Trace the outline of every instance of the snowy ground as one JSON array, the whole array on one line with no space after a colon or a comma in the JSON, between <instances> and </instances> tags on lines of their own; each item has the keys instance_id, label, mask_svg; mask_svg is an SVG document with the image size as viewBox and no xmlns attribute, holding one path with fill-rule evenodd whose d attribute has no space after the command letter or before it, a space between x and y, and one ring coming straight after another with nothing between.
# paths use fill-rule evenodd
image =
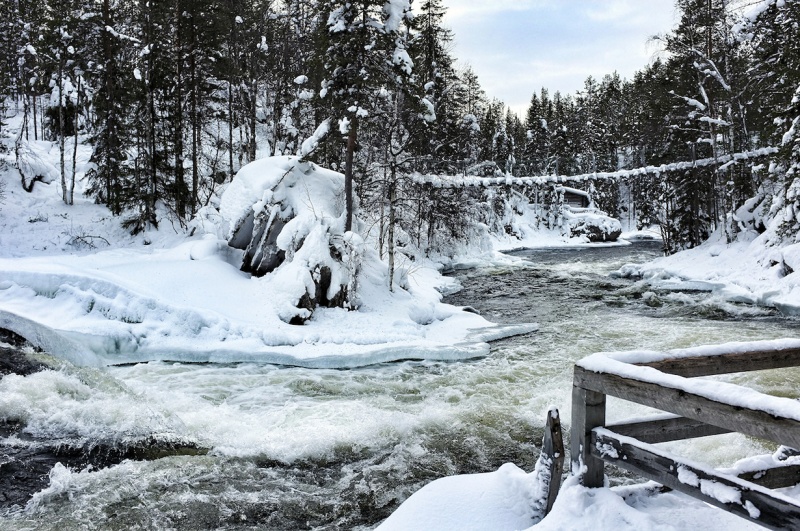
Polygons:
<instances>
[{"instance_id":1,"label":"snowy ground","mask_svg":"<svg viewBox=\"0 0 800 531\"><path fill-rule=\"evenodd\" d=\"M589 489L580 485L575 477L568 478L563 485L552 511L543 519L538 521L531 509L529 500L536 483L532 474L527 474L509 463L493 473L448 477L431 483L413 495L389 518L378 527L378 531L400 531L416 529L436 529L440 531L510 531L514 530L549 531L623 531L683 531L691 529L738 531L757 531L765 528L678 492L653 494L653 483L630 487ZM784 493L794 497L800 495L796 488Z\"/></svg>"}]
</instances>

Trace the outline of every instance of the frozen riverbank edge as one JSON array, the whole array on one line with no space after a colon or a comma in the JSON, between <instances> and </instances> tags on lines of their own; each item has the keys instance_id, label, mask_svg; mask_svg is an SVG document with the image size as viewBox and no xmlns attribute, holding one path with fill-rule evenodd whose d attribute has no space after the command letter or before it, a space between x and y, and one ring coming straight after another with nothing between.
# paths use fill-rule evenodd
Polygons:
<instances>
[{"instance_id":1,"label":"frozen riverbank edge","mask_svg":"<svg viewBox=\"0 0 800 531\"><path fill-rule=\"evenodd\" d=\"M354 312L339 308L318 308L304 325L288 324L285 314L297 311L298 293L304 293L313 267L299 255L287 260L273 273L257 278L242 271L242 250L231 247L229 222L222 215L200 215L187 227L160 227L131 237L107 210L77 194L75 206L64 205L57 186L37 186L28 194L17 181L9 179L5 203L0 211L0 323L40 347L77 365L94 366L160 361L233 363L252 362L312 368L350 368L403 360L457 361L486 356L491 351L488 342L537 330L536 324L497 325L466 309L442 303L442 295L459 289L456 281L441 274L442 263L418 257L399 260L390 290L388 266L369 241L358 241L360 257L353 298ZM231 194L247 207L265 194L262 188L301 164L293 157L274 157L249 165ZM308 179L327 176L333 173L308 164L301 176ZM78 167L88 164L89 151L79 145Z\"/></svg>"},{"instance_id":2,"label":"frozen riverbank edge","mask_svg":"<svg viewBox=\"0 0 800 531\"><path fill-rule=\"evenodd\" d=\"M624 266L612 276L634 279L644 283L656 291L705 291L725 301L776 309L784 315L794 317L800 316L800 243L781 246L772 246L767 243L768 234L760 235L752 231L739 235L735 242L727 243L724 234L718 233L702 245L673 255L660 258L645 264L632 264Z\"/></svg>"},{"instance_id":3,"label":"frozen riverbank edge","mask_svg":"<svg viewBox=\"0 0 800 531\"><path fill-rule=\"evenodd\" d=\"M210 362L222 363L254 362L313 368L349 368L402 360L463 360L489 355L489 341L536 331L537 324L497 325L461 308L441 303L436 279L447 280L434 270L420 271L410 292L398 292L389 297L365 296L362 310L349 312L341 309L321 309L316 317L304 326L287 325L277 318L262 284L246 277L221 259L177 261L173 250L148 254L118 251L80 257L58 257L0 260L0 326L23 336L35 345L78 365L96 366L153 361ZM380 290L368 285L363 291L382 295ZM189 242L187 256L199 242Z\"/></svg>"}]
</instances>

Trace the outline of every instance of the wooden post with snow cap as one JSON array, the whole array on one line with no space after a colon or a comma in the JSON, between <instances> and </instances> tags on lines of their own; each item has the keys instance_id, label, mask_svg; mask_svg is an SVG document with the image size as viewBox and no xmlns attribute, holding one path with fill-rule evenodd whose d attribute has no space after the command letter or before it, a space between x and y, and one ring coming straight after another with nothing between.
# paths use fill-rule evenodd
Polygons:
<instances>
[{"instance_id":1,"label":"wooden post with snow cap","mask_svg":"<svg viewBox=\"0 0 800 531\"><path fill-rule=\"evenodd\" d=\"M573 474L581 474L583 485L589 487L604 487L604 467L603 460L595 457L590 451L592 429L605 425L606 395L580 387L577 381L573 384L572 403L571 448L571 470Z\"/></svg>"}]
</instances>

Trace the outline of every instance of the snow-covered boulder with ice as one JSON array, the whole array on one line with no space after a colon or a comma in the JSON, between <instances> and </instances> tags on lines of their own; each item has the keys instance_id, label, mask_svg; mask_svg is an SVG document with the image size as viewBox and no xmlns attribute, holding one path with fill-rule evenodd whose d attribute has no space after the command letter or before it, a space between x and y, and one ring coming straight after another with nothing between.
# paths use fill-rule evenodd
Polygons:
<instances>
[{"instance_id":1,"label":"snow-covered boulder with ice","mask_svg":"<svg viewBox=\"0 0 800 531\"><path fill-rule=\"evenodd\" d=\"M272 157L253 162L241 169L221 197L219 213L227 230L226 238L230 246L244 251L241 269L258 277L270 274L275 277L293 307L281 313L281 319L294 324L301 324L309 319L318 306L354 309L355 284L364 243L356 233L344 231L344 178L342 174L322 168L294 157Z\"/></svg>"},{"instance_id":2,"label":"snow-covered boulder with ice","mask_svg":"<svg viewBox=\"0 0 800 531\"><path fill-rule=\"evenodd\" d=\"M583 238L590 242L612 242L617 240L622 233L622 229L620 221L605 214L595 209L583 208L568 208L564 214L569 226L570 236L576 238Z\"/></svg>"}]
</instances>

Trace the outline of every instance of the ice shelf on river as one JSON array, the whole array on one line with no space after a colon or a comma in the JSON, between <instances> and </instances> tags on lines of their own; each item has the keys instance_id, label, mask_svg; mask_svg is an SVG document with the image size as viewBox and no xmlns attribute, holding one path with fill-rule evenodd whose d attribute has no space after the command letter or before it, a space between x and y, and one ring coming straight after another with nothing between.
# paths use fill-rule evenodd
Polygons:
<instances>
[{"instance_id":1,"label":"ice shelf on river","mask_svg":"<svg viewBox=\"0 0 800 531\"><path fill-rule=\"evenodd\" d=\"M185 242L172 249L152 250L120 249L82 256L60 256L0 259L0 311L4 312L2 325L77 363L90 365L162 360L198 362L224 362L253 361L310 367L353 367L405 359L461 360L488 355L488 341L536 330L536 324L499 326L461 308L441 303L437 285L449 282L432 269L421 268L412 274L407 290L387 291L381 270L364 270L359 288L363 303L360 310L322 309L304 326L288 325L279 319L274 304L282 287L263 279L251 278L228 261L229 249L223 240L204 239Z\"/></svg>"},{"instance_id":2,"label":"ice shelf on river","mask_svg":"<svg viewBox=\"0 0 800 531\"><path fill-rule=\"evenodd\" d=\"M187 232L151 229L133 238L96 206L80 198L80 206L64 207L55 188L41 186L28 195L13 185L8 191L15 199L3 208L0 226L0 326L13 330L49 351L80 365L102 365L161 360L196 362L259 362L318 368L346 368L407 359L460 360L488 355L489 341L537 330L535 323L500 327L475 314L441 302L442 293L454 290L455 281L443 277L432 263L397 264L391 291L388 266L371 246L354 233L348 236L358 258L351 277L341 281L354 291L348 295L357 311L320 307L303 326L287 324L286 307L298 312L298 297L315 288L312 275L321 274L315 264L325 267L335 277L338 272L329 240L340 234L331 228L341 223L336 186L344 177L293 157L269 157L245 166L223 194L219 210L204 207ZM229 245L231 224L257 210L277 194L295 215L276 241L286 259L275 270L259 279L241 271L243 251ZM313 252L301 252L282 239L304 241L303 250L315 242ZM332 233L314 240L309 231L325 232L326 226ZM311 255L322 260L311 263Z\"/></svg>"}]
</instances>

